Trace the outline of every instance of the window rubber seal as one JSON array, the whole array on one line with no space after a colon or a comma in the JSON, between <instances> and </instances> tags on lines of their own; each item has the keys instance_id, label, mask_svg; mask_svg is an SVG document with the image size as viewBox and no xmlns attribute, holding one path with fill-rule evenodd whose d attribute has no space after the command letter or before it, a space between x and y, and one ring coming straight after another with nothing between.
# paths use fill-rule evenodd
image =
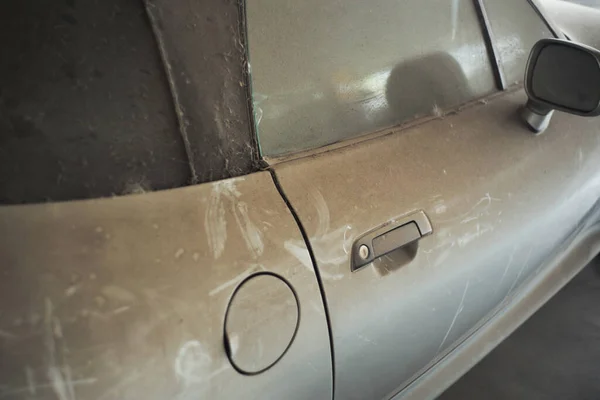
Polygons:
<instances>
[{"instance_id":1,"label":"window rubber seal","mask_svg":"<svg viewBox=\"0 0 600 400\"><path fill-rule=\"evenodd\" d=\"M501 61L499 57L499 51L496 46L496 42L483 0L474 0L474 4L482 27L485 43L489 58L493 68L494 78L498 89L504 92L507 88L506 81L501 65Z\"/></svg>"}]
</instances>

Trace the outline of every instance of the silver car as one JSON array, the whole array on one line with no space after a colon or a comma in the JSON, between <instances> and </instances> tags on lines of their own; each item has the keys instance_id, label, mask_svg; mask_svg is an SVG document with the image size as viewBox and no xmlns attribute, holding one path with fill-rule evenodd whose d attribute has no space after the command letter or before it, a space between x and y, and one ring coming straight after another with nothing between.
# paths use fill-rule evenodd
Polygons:
<instances>
[{"instance_id":1,"label":"silver car","mask_svg":"<svg viewBox=\"0 0 600 400\"><path fill-rule=\"evenodd\" d=\"M92 4L89 12L71 0L60 12L44 12L29 34L4 45L18 54L1 62L19 65L3 78L0 111L9 117L0 146L0 384L0 399L423 399L436 397L512 332L600 252L600 117L600 72L600 11L567 2L514 0L378 0L265 0L227 1L146 0L143 6L120 0ZM138 25L152 40L131 45ZM46 45L24 46L34 36ZM13 15L4 25L22 21Z\"/></svg>"}]
</instances>

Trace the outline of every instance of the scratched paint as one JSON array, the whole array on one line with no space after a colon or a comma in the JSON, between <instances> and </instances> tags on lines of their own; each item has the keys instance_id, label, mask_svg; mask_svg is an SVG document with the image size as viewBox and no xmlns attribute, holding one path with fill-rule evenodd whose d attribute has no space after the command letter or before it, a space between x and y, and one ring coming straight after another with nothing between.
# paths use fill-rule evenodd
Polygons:
<instances>
[{"instance_id":1,"label":"scratched paint","mask_svg":"<svg viewBox=\"0 0 600 400\"><path fill-rule=\"evenodd\" d=\"M193 383L203 382L210 373L213 361L207 350L205 348L198 340L191 340L182 345L177 354L174 365L174 370L177 376L181 381L184 386L188 386Z\"/></svg>"},{"instance_id":2,"label":"scratched paint","mask_svg":"<svg viewBox=\"0 0 600 400\"><path fill-rule=\"evenodd\" d=\"M230 288L239 283L245 278L254 273L260 271L265 271L265 266L258 264L252 266L240 274L227 281L220 284L214 288L209 292L209 296L214 296L218 294L224 290Z\"/></svg>"},{"instance_id":3,"label":"scratched paint","mask_svg":"<svg viewBox=\"0 0 600 400\"><path fill-rule=\"evenodd\" d=\"M220 258L225 248L229 233L225 216L227 210L232 212L239 232L249 251L251 251L255 258L259 257L264 251L263 234L262 232L249 217L248 206L246 202L239 200L241 193L237 190L236 181L243 180L243 177L231 180L214 183L209 202L205 215L205 229L209 245L215 259Z\"/></svg>"},{"instance_id":4,"label":"scratched paint","mask_svg":"<svg viewBox=\"0 0 600 400\"><path fill-rule=\"evenodd\" d=\"M294 257L307 269L314 271L314 267L303 241L286 241L284 244L284 248ZM323 279L332 280L340 280L345 276L341 273L331 273L327 271L328 270L324 268L320 270L320 274Z\"/></svg>"},{"instance_id":5,"label":"scratched paint","mask_svg":"<svg viewBox=\"0 0 600 400\"><path fill-rule=\"evenodd\" d=\"M227 222L225 216L225 207L222 200L223 193L232 191L237 192L233 183L218 183L213 185L210 197L209 203L206 208L205 215L205 230L208 243L214 258L217 259L221 256L224 250L227 237Z\"/></svg>"},{"instance_id":6,"label":"scratched paint","mask_svg":"<svg viewBox=\"0 0 600 400\"><path fill-rule=\"evenodd\" d=\"M107 285L101 289L101 293L103 293L106 297L119 302L126 302L130 303L136 301L136 296L128 290L123 288L116 285Z\"/></svg>"},{"instance_id":7,"label":"scratched paint","mask_svg":"<svg viewBox=\"0 0 600 400\"><path fill-rule=\"evenodd\" d=\"M337 265L344 263L348 256L349 250L354 240L352 226L347 225L334 230L330 230L330 214L328 206L322 194L317 190L312 190L310 193L313 205L315 208L317 216L317 223L315 231L310 237L311 245L313 248L323 254L319 261L320 272L322 279L333 280L339 280L344 277L344 273L337 270ZM313 270L314 267L306 248L304 241L296 240L289 240L284 243L284 248L297 259L308 269Z\"/></svg>"},{"instance_id":8,"label":"scratched paint","mask_svg":"<svg viewBox=\"0 0 600 400\"><path fill-rule=\"evenodd\" d=\"M294 256L283 247L286 240L304 244L296 223L276 189L269 173L265 172L224 183L196 185L192 187L128 197L56 204L44 204L0 210L0 233L9 240L0 242L0 254L6 254L13 264L1 270L15 273L3 275L0 308L0 351L3 362L0 368L0 398L55 398L59 400L141 398L175 399L261 397L273 381L274 375L257 376L250 380L233 369L224 351L223 340L224 313L235 289L245 278L257 272L267 271L281 276L293 286L303 306L302 321L294 341L275 373L285 375L291 366L311 362L314 367L301 372L301 381L285 383L296 393L314 398L331 397L331 361L326 320L318 284L306 247L298 247ZM218 232L220 226L227 228L222 240L209 243L205 221L207 215L213 218L208 230ZM260 349L268 354L271 335L278 334L276 318ZM108 231L116 239L107 244L103 237ZM304 266L297 257L305 257L310 268ZM220 209L224 212L223 225L219 216ZM17 356L18 352L25 351L27 357ZM235 338L230 349L236 351ZM312 383L308 389L302 381Z\"/></svg>"},{"instance_id":9,"label":"scratched paint","mask_svg":"<svg viewBox=\"0 0 600 400\"><path fill-rule=\"evenodd\" d=\"M248 213L248 205L244 202L238 202L235 207L234 214L237 225L248 250L251 251L255 258L259 257L264 252L263 234L250 219Z\"/></svg>"},{"instance_id":10,"label":"scratched paint","mask_svg":"<svg viewBox=\"0 0 600 400\"><path fill-rule=\"evenodd\" d=\"M76 400L75 393L75 382L72 375L71 366L66 362L65 345L59 318L54 315L54 305L50 299L46 298L44 303L45 307L44 324L44 339L46 354L46 377L50 383L50 387L59 400ZM30 368L27 373L28 384L27 388L29 392L36 390L33 380L33 373ZM83 380L79 380L77 384L91 384L96 382L96 378L90 378ZM43 386L37 386L38 389Z\"/></svg>"},{"instance_id":11,"label":"scratched paint","mask_svg":"<svg viewBox=\"0 0 600 400\"><path fill-rule=\"evenodd\" d=\"M490 224L483 224L477 223L474 230L466 233L457 239L457 243L460 248L465 247L465 246L486 234L490 233L494 231L494 226Z\"/></svg>"},{"instance_id":12,"label":"scratched paint","mask_svg":"<svg viewBox=\"0 0 600 400\"><path fill-rule=\"evenodd\" d=\"M466 295L469 287L470 281L467 281L459 304L456 311L446 332L438 348L437 352L443 349L447 339L455 324L457 319L464 309L464 304Z\"/></svg>"}]
</instances>

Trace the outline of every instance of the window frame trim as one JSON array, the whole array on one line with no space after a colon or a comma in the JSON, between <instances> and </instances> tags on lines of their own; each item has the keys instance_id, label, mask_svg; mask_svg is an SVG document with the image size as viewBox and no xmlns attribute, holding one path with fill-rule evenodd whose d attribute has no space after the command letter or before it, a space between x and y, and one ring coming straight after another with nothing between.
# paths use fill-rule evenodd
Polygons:
<instances>
[{"instance_id":1,"label":"window frame trim","mask_svg":"<svg viewBox=\"0 0 600 400\"><path fill-rule=\"evenodd\" d=\"M171 102L178 121L177 128L183 140L190 167L191 180L185 187L248 175L261 170L261 159L258 146L258 138L253 129L253 112L249 86L245 10L245 0L226 2L216 2L212 0L198 0L189 4L184 0L161 1L153 0L143 0L143 6L149 20L172 97ZM206 19L207 23L198 24L199 15ZM212 77L208 82L206 76ZM204 57L196 56L204 53Z\"/></svg>"},{"instance_id":2,"label":"window frame trim","mask_svg":"<svg viewBox=\"0 0 600 400\"><path fill-rule=\"evenodd\" d=\"M493 64L493 69L498 89L504 92L511 86L507 84L496 44L496 40L487 12L484 0L473 0L483 29L483 33L491 63ZM565 39L566 38L560 29L556 26L539 5L536 0L526 0L529 4L536 14L547 27L555 38Z\"/></svg>"},{"instance_id":3,"label":"window frame trim","mask_svg":"<svg viewBox=\"0 0 600 400\"><path fill-rule=\"evenodd\" d=\"M492 68L497 89L500 91L505 91L507 87L506 80L502 67L498 49L496 45L496 39L493 33L487 12L484 4L484 0L473 0L474 4L481 26L484 40Z\"/></svg>"},{"instance_id":4,"label":"window frame trim","mask_svg":"<svg viewBox=\"0 0 600 400\"><path fill-rule=\"evenodd\" d=\"M539 4L538 0L527 0L527 1L542 20L546 24L548 28L555 38L566 39L566 37L562 31L548 16L544 9Z\"/></svg>"},{"instance_id":5,"label":"window frame trim","mask_svg":"<svg viewBox=\"0 0 600 400\"><path fill-rule=\"evenodd\" d=\"M350 138L323 146L274 157L264 156L262 158L263 168L269 168L284 163L315 156L320 156L331 151L339 150L348 147L362 144L369 141L376 140L391 135L400 133L408 129L415 128L433 121L440 119L440 117L431 115L410 120L398 125L381 129L376 131L369 132L357 137ZM447 110L444 114L450 116L464 110L484 104L497 98L501 98L511 93L522 89L522 85L514 86L508 86L505 90L497 90L485 96L477 98Z\"/></svg>"}]
</instances>

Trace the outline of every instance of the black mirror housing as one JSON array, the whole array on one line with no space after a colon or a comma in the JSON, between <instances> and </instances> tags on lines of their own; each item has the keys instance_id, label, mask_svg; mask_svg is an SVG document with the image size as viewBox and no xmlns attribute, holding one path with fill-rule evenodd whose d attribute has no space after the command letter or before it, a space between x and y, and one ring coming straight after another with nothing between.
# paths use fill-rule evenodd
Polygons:
<instances>
[{"instance_id":1,"label":"black mirror housing","mask_svg":"<svg viewBox=\"0 0 600 400\"><path fill-rule=\"evenodd\" d=\"M543 132L547 127L554 110L557 110L581 116L600 116L600 51L584 45L558 39L542 39L535 44L530 55L525 74L525 87L529 100L523 111L523 117L531 129L537 133Z\"/></svg>"}]
</instances>

